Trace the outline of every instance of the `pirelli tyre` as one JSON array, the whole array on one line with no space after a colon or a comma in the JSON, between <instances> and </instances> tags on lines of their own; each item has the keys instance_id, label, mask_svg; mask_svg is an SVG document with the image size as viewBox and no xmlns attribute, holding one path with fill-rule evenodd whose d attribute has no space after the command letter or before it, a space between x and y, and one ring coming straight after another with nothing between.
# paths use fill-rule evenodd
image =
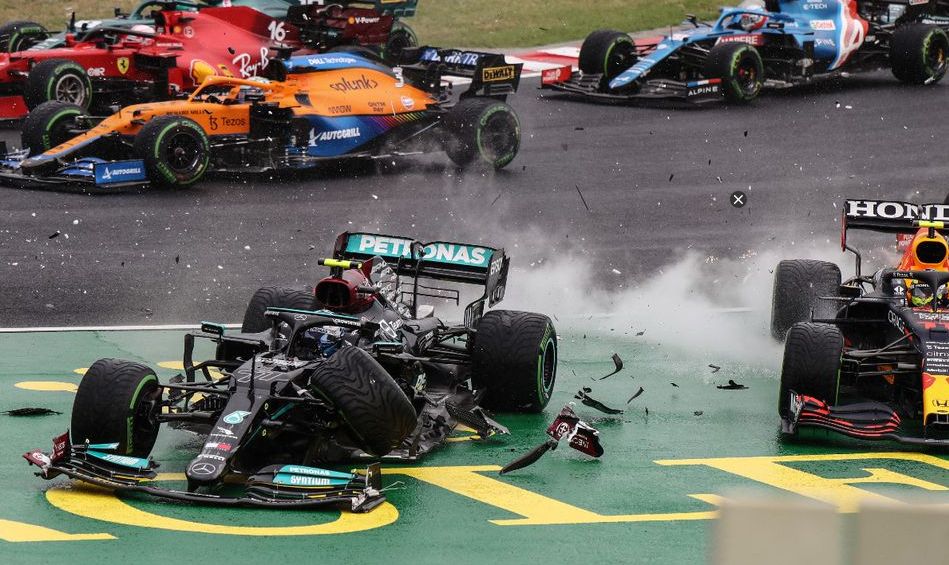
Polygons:
<instances>
[{"instance_id":1,"label":"pirelli tyre","mask_svg":"<svg viewBox=\"0 0 949 565\"><path fill-rule=\"evenodd\" d=\"M520 144L520 125L518 117L512 108L504 102L495 99L474 97L463 99L451 109L445 120L446 135L444 148L450 159L459 167L478 166L496 169L501 169L513 161L518 152Z\"/></svg>"},{"instance_id":2,"label":"pirelli tyre","mask_svg":"<svg viewBox=\"0 0 949 565\"><path fill-rule=\"evenodd\" d=\"M408 48L418 47L418 39L412 28L400 21L395 21L392 26L389 36L383 50L383 55L386 62L394 64L399 62L403 51Z\"/></svg>"},{"instance_id":3,"label":"pirelli tyre","mask_svg":"<svg viewBox=\"0 0 949 565\"><path fill-rule=\"evenodd\" d=\"M23 95L25 103L30 110L37 108L42 103L53 100L74 104L89 109L93 95L91 82L84 68L76 62L64 59L50 59L36 64L30 71L24 86Z\"/></svg>"},{"instance_id":4,"label":"pirelli tyre","mask_svg":"<svg viewBox=\"0 0 949 565\"><path fill-rule=\"evenodd\" d=\"M472 351L471 377L475 389L487 391L481 403L487 408L500 411L539 412L549 403L556 382L557 360L557 340L556 331L550 317L536 313L502 310L493 310L484 314L477 325Z\"/></svg>"},{"instance_id":5,"label":"pirelli tyre","mask_svg":"<svg viewBox=\"0 0 949 565\"><path fill-rule=\"evenodd\" d=\"M844 340L840 329L832 324L809 322L801 322L793 325L787 334L784 353L779 392L779 415L787 418L791 391L813 397L830 404L835 404L837 399L840 366Z\"/></svg>"},{"instance_id":6,"label":"pirelli tyre","mask_svg":"<svg viewBox=\"0 0 949 565\"><path fill-rule=\"evenodd\" d=\"M828 319L836 316L837 304L831 300L820 300L820 297L834 297L838 295L841 282L841 274L838 265L825 261L796 259L780 261L774 273L771 327L773 337L782 342L787 332L795 323L809 321L813 318Z\"/></svg>"},{"instance_id":7,"label":"pirelli tyre","mask_svg":"<svg viewBox=\"0 0 949 565\"><path fill-rule=\"evenodd\" d=\"M271 327L271 323L263 314L269 307L313 310L315 306L314 295L312 289L300 288L290 288L269 286L260 288L256 291L250 301L244 315L241 332L255 333L267 330Z\"/></svg>"},{"instance_id":8,"label":"pirelli tyre","mask_svg":"<svg viewBox=\"0 0 949 565\"><path fill-rule=\"evenodd\" d=\"M635 44L629 35L620 31L609 29L600 29L589 34L581 45L578 64L581 71L586 74L602 74L601 88L605 88L610 80L635 64L638 58Z\"/></svg>"},{"instance_id":9,"label":"pirelli tyre","mask_svg":"<svg viewBox=\"0 0 949 565\"><path fill-rule=\"evenodd\" d=\"M148 367L137 362L106 358L97 361L87 370L80 383L74 400L71 421L71 437L74 444L85 443L118 443L116 453L145 457L150 453L156 440L160 425L157 419L162 391L154 371Z\"/></svg>"},{"instance_id":10,"label":"pirelli tyre","mask_svg":"<svg viewBox=\"0 0 949 565\"><path fill-rule=\"evenodd\" d=\"M22 124L21 137L22 146L29 149L32 156L40 155L48 150L61 144L70 139L75 135L78 128L77 119L87 112L84 108L75 104L57 101L48 101L38 106L26 116Z\"/></svg>"},{"instance_id":11,"label":"pirelli tyre","mask_svg":"<svg viewBox=\"0 0 949 565\"><path fill-rule=\"evenodd\" d=\"M22 51L26 50L49 37L49 32L44 26L38 23L30 21L14 21L0 25L0 52L10 53Z\"/></svg>"},{"instance_id":12,"label":"pirelli tyre","mask_svg":"<svg viewBox=\"0 0 949 565\"><path fill-rule=\"evenodd\" d=\"M201 179L208 168L210 153L209 138L200 125L186 117L168 115L154 118L144 125L134 139L133 147L135 154L144 160L147 175L150 182L161 187L170 188L184 188L192 185Z\"/></svg>"},{"instance_id":13,"label":"pirelli tyre","mask_svg":"<svg viewBox=\"0 0 949 565\"><path fill-rule=\"evenodd\" d=\"M339 349L313 372L310 379L310 385L313 393L331 402L354 436L359 448L374 456L383 456L393 450L417 427L417 416L414 408L405 393L387 372L370 354L355 346L346 346Z\"/></svg>"},{"instance_id":14,"label":"pirelli tyre","mask_svg":"<svg viewBox=\"0 0 949 565\"><path fill-rule=\"evenodd\" d=\"M945 76L949 62L949 35L941 28L932 24L910 23L899 27L894 31L890 41L890 59L892 72L897 79L907 84L930 84L938 82Z\"/></svg>"},{"instance_id":15,"label":"pirelli tyre","mask_svg":"<svg viewBox=\"0 0 949 565\"><path fill-rule=\"evenodd\" d=\"M727 42L718 44L712 47L707 56L703 73L707 79L721 79L721 88L726 101L734 103L748 103L759 96L764 81L764 69L762 59L759 52L754 46L738 42Z\"/></svg>"}]
</instances>

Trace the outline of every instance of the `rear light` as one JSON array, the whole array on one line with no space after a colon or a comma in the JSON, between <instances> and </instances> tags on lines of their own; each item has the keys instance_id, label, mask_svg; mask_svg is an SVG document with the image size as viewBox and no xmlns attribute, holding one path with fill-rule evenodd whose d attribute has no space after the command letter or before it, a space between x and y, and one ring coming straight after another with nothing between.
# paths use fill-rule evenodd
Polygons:
<instances>
[{"instance_id":1,"label":"rear light","mask_svg":"<svg viewBox=\"0 0 949 565\"><path fill-rule=\"evenodd\" d=\"M560 83L565 82L571 78L572 74L572 66L563 66L542 71L541 80L542 85Z\"/></svg>"}]
</instances>

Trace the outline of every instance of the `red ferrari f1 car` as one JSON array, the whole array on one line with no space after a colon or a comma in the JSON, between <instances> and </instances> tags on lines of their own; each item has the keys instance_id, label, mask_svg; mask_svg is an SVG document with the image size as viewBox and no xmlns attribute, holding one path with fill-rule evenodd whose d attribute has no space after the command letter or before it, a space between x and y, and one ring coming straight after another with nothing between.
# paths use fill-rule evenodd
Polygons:
<instances>
[{"instance_id":1,"label":"red ferrari f1 car","mask_svg":"<svg viewBox=\"0 0 949 565\"><path fill-rule=\"evenodd\" d=\"M329 5L302 3L297 0L275 0L283 9L259 0L246 0L227 7L208 6L180 0L147 0L130 15L103 22L71 22L67 33L51 36L39 25L29 22L12 22L0 28L0 50L27 49L23 51L0 53L0 119L17 119L45 101L57 100L93 109L94 113L109 114L117 107L139 102L169 99L195 89L207 77L216 75L248 78L262 74L273 56L295 52L306 54L359 46L373 49L384 56L397 56L401 49L417 44L412 30L398 22L396 17L413 14L418 0L376 0L365 2L340 1Z\"/></svg>"}]
</instances>

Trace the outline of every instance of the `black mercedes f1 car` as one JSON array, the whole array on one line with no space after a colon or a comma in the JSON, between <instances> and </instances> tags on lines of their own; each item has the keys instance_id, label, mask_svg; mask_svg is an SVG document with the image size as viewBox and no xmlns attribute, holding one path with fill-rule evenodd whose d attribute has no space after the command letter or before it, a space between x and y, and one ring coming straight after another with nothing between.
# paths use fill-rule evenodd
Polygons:
<instances>
[{"instance_id":1,"label":"black mercedes f1 car","mask_svg":"<svg viewBox=\"0 0 949 565\"><path fill-rule=\"evenodd\" d=\"M71 434L56 439L50 455L35 450L24 455L47 479L62 474L103 486L199 503L282 507L340 505L357 512L369 510L384 500L376 462L363 475L329 470L314 465L381 460L413 461L440 445L460 423L476 431L479 439L509 432L485 410L538 412L547 405L554 387L557 365L557 337L550 317L533 313L486 309L502 300L510 261L502 249L447 242L421 243L411 238L346 232L338 238L333 258L320 261L332 270L312 291L269 287L257 290L245 314L242 332L229 334L222 325L207 323L185 337L183 373L161 383L151 368L133 361L101 358L88 369L80 384L73 407ZM187 491L149 486L156 465L149 456L162 423L206 436L204 447L186 467ZM484 291L465 308L464 323L448 324L433 316L433 306L420 303L428 297L459 301L464 285L476 285ZM194 364L195 340L211 340L216 345L214 359ZM216 488L233 476L244 477L245 493L226 497Z\"/></svg>"},{"instance_id":2,"label":"black mercedes f1 car","mask_svg":"<svg viewBox=\"0 0 949 565\"><path fill-rule=\"evenodd\" d=\"M793 260L780 262L775 272L771 333L785 342L779 397L779 410L784 435L795 436L801 428L819 428L861 439L886 439L926 446L949 447L949 244L942 233L949 218L949 205L937 204L919 206L901 202L846 200L842 223L842 248L856 255L856 276L842 283L839 266L825 261ZM896 233L902 257L896 268L883 268L868 276L861 273L861 255L847 244L847 232L854 228Z\"/></svg>"}]
</instances>

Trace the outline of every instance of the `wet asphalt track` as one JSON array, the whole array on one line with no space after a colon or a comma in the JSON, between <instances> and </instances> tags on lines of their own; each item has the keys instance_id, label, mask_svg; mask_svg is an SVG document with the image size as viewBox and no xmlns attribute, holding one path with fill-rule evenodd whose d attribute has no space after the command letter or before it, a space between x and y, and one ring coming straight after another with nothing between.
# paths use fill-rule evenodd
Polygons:
<instances>
[{"instance_id":1,"label":"wet asphalt track","mask_svg":"<svg viewBox=\"0 0 949 565\"><path fill-rule=\"evenodd\" d=\"M350 228L505 245L518 265L572 251L584 253L607 280L615 267L625 278L644 277L689 249L721 257L735 257L752 247L809 239L837 241L836 203L845 197L882 197L941 202L947 193L946 126L949 121L949 83L927 88L904 87L883 72L824 86L769 93L750 107L711 106L699 109L615 107L541 98L536 79L529 79L512 102L523 123L522 153L507 170L491 176L458 173L443 154L407 160L379 172L374 164L274 181L262 176L215 178L187 192L151 192L98 196L2 189L0 196L0 326L30 326L181 323L203 319L238 320L251 293L262 284L312 282L320 273L315 260L329 253L336 233ZM748 193L748 205L739 210L729 205L729 196L735 189ZM18 131L0 131L1 139L16 140Z\"/></svg>"}]
</instances>

